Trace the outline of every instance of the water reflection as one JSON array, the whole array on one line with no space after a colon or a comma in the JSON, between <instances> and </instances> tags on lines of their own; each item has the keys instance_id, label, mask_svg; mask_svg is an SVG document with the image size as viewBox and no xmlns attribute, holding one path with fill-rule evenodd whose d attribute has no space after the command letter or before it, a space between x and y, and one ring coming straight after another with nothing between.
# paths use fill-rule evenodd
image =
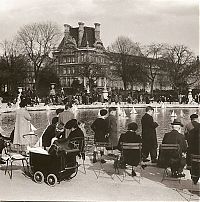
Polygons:
<instances>
[{"instance_id":1,"label":"water reflection","mask_svg":"<svg viewBox=\"0 0 200 202\"><path fill-rule=\"evenodd\" d=\"M192 108L190 109L158 109L158 113L154 115L154 120L160 125L157 129L158 142L161 142L165 132L167 132L172 129L171 128L171 123L173 120L171 116L170 116L173 110L174 110L177 115L177 117L181 119L182 123L185 124L190 120L189 116L193 113L195 113L199 114L199 109ZM31 111L30 113L32 117L32 119L31 123L38 129L37 132L38 135L41 135L43 130L45 129L51 119L56 115L55 111L49 110L47 114L47 111ZM119 135L126 130L127 126L127 124L133 121L137 123L138 125L138 133L141 134L141 119L145 112L145 109L141 108L137 108L137 114L131 114L131 109L125 109L126 117L118 117L119 133ZM90 127L92 123L97 117L99 110L97 109L95 110L79 110L77 116L79 120L84 122L86 127L86 131L88 136L93 135L93 133ZM16 113L2 113L0 116L0 125L5 132L4 135L9 135L13 128L14 128L15 114ZM181 117L181 113L185 114Z\"/></svg>"}]
</instances>

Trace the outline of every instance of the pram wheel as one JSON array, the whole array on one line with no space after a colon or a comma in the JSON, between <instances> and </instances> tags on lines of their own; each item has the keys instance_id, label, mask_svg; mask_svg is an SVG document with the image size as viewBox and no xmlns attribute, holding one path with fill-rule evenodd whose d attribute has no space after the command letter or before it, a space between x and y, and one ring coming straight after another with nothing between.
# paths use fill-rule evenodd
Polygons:
<instances>
[{"instance_id":1,"label":"pram wheel","mask_svg":"<svg viewBox=\"0 0 200 202\"><path fill-rule=\"evenodd\" d=\"M57 179L56 175L52 174L49 174L47 177L46 181L49 186L55 186L56 182L57 184Z\"/></svg>"},{"instance_id":2,"label":"pram wheel","mask_svg":"<svg viewBox=\"0 0 200 202\"><path fill-rule=\"evenodd\" d=\"M42 172L40 171L36 171L33 176L35 182L41 184L43 181L44 183L44 176Z\"/></svg>"}]
</instances>

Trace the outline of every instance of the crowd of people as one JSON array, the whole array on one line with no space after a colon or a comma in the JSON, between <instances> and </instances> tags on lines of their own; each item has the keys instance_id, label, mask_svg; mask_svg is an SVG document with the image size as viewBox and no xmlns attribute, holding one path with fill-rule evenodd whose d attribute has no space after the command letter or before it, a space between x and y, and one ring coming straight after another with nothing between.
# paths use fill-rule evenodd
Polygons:
<instances>
[{"instance_id":1,"label":"crowd of people","mask_svg":"<svg viewBox=\"0 0 200 202\"><path fill-rule=\"evenodd\" d=\"M127 131L118 137L117 114L117 108L111 107L108 109L100 109L98 116L91 125L91 128L94 132L94 144L97 142L107 142L112 145L112 149L122 151L121 143L142 143L142 153L143 169L145 166L145 162L149 162L149 155L150 155L152 163L156 163L159 167L167 164L171 169L171 176L176 178L179 177L184 177L183 169L187 163L187 168L191 168L191 154L199 155L200 153L199 149L200 137L200 125L197 114L193 114L190 116L191 122L186 125L184 134L181 133L181 129L183 125L180 120L176 119L171 123L172 130L164 135L162 142L162 144L179 144L179 151L165 154L157 156L157 151L158 145L157 140L156 129L158 125L153 118L154 109L150 106L146 106L146 112L141 118L142 131L141 135L137 134L138 125L134 122L129 123L128 126ZM44 131L42 137L42 145L45 150L52 152L52 147L55 143L64 142L66 143L67 147L71 148L70 141L75 138L84 138L86 135L84 124L77 120L72 110L72 103L67 103L64 109L56 109L56 117L53 117L52 122ZM22 99L20 104L20 108L16 110L16 119L15 126L11 138L0 136L0 154L5 146L5 141L9 140L16 144L26 144L23 139L23 135L24 135L30 132L30 125L31 117L26 108L26 102ZM102 147L98 152L97 148L94 148L93 157L93 163L97 162L97 156L99 151L101 156L105 153ZM193 182L196 184L200 178L197 177L192 177ZM122 159L120 163L121 167L126 166ZM134 164L135 167L140 162L136 161ZM137 175L133 169L132 176ZM199 172L198 164L197 166L196 171ZM102 163L106 163L106 161L102 159ZM1 158L1 163L6 163L2 160Z\"/></svg>"}]
</instances>

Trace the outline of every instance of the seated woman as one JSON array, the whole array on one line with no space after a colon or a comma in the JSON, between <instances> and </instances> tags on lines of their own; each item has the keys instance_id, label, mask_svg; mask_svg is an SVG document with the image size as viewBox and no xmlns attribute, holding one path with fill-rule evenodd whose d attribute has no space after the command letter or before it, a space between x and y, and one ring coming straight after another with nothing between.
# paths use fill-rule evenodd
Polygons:
<instances>
[{"instance_id":1,"label":"seated woman","mask_svg":"<svg viewBox=\"0 0 200 202\"><path fill-rule=\"evenodd\" d=\"M51 141L55 136L56 138L56 126L58 122L58 117L54 117L52 120L52 123L47 127L42 136L42 146L43 146L45 150L49 147L50 147L51 143Z\"/></svg>"},{"instance_id":2,"label":"seated woman","mask_svg":"<svg viewBox=\"0 0 200 202\"><path fill-rule=\"evenodd\" d=\"M119 139L118 146L118 148L121 152L122 150L122 143L141 143L142 141L140 136L136 134L136 130L138 129L138 125L134 122L132 122L128 124L128 128L126 133L122 134L121 135ZM133 166L137 166L139 163L140 159L138 158L139 154L137 150L125 150L123 153L123 158L119 161L121 161L121 166L123 169L126 165L127 164ZM136 176L136 174L134 170L132 170L132 176Z\"/></svg>"}]
</instances>

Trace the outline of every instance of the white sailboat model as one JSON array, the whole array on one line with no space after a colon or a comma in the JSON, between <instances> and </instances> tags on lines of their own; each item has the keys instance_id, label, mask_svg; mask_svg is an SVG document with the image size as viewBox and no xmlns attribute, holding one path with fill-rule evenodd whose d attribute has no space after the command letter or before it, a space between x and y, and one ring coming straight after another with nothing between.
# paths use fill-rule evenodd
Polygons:
<instances>
[{"instance_id":1,"label":"white sailboat model","mask_svg":"<svg viewBox=\"0 0 200 202\"><path fill-rule=\"evenodd\" d=\"M177 117L177 115L174 111L174 109L171 114L171 117Z\"/></svg>"},{"instance_id":2,"label":"white sailboat model","mask_svg":"<svg viewBox=\"0 0 200 202\"><path fill-rule=\"evenodd\" d=\"M122 111L120 107L120 106L117 107L118 111L117 109L118 113L118 115L121 116L122 115Z\"/></svg>"},{"instance_id":3,"label":"white sailboat model","mask_svg":"<svg viewBox=\"0 0 200 202\"><path fill-rule=\"evenodd\" d=\"M122 109L122 115L123 117L127 117L126 113L124 109Z\"/></svg>"},{"instance_id":4,"label":"white sailboat model","mask_svg":"<svg viewBox=\"0 0 200 202\"><path fill-rule=\"evenodd\" d=\"M180 117L184 117L184 114L182 109L180 112Z\"/></svg>"},{"instance_id":5,"label":"white sailboat model","mask_svg":"<svg viewBox=\"0 0 200 202\"><path fill-rule=\"evenodd\" d=\"M134 105L132 109L130 112L132 114L137 114L137 112L134 107Z\"/></svg>"},{"instance_id":6,"label":"white sailboat model","mask_svg":"<svg viewBox=\"0 0 200 202\"><path fill-rule=\"evenodd\" d=\"M159 114L157 107L157 105L154 112L154 114Z\"/></svg>"}]
</instances>

